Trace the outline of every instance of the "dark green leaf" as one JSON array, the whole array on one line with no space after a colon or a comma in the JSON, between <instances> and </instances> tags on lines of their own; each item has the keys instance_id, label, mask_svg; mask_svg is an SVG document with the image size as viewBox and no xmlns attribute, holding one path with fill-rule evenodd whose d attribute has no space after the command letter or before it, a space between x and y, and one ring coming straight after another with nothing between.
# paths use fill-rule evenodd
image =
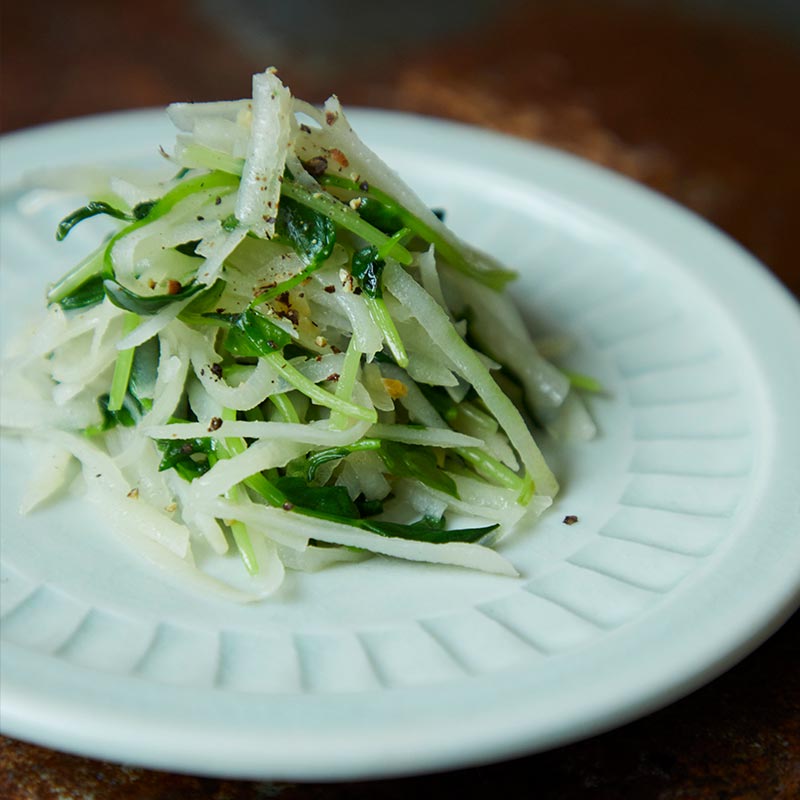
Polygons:
<instances>
[{"instance_id":1,"label":"dark green leaf","mask_svg":"<svg viewBox=\"0 0 800 800\"><path fill-rule=\"evenodd\" d=\"M421 520L410 525L374 520L363 520L361 527L383 536L440 544L451 542L460 542L473 543L477 542L498 526L497 524L485 527L450 530L445 530L438 521Z\"/></svg>"},{"instance_id":2,"label":"dark green leaf","mask_svg":"<svg viewBox=\"0 0 800 800\"><path fill-rule=\"evenodd\" d=\"M181 319L189 319L190 317L203 314L215 307L226 287L226 280L218 279L215 283L198 293L194 298L183 310L178 317Z\"/></svg>"},{"instance_id":3,"label":"dark green leaf","mask_svg":"<svg viewBox=\"0 0 800 800\"><path fill-rule=\"evenodd\" d=\"M280 350L291 341L291 336L272 322L264 315L254 309L249 309L239 314L232 314L210 313L203 315L208 318L216 319L229 327L224 346L231 354L241 357L261 357Z\"/></svg>"},{"instance_id":4,"label":"dark green leaf","mask_svg":"<svg viewBox=\"0 0 800 800\"><path fill-rule=\"evenodd\" d=\"M210 457L216 450L216 440L209 437L203 438L168 440L156 440L156 444L163 454L159 467L159 471L164 471L168 469L175 469L183 479L190 481L208 471L212 465Z\"/></svg>"},{"instance_id":5,"label":"dark green leaf","mask_svg":"<svg viewBox=\"0 0 800 800\"><path fill-rule=\"evenodd\" d=\"M279 236L287 241L307 266L314 268L318 267L331 255L336 239L335 225L329 218L287 197L281 197L276 224L276 230Z\"/></svg>"},{"instance_id":6,"label":"dark green leaf","mask_svg":"<svg viewBox=\"0 0 800 800\"><path fill-rule=\"evenodd\" d=\"M358 281L362 289L369 297L376 298L382 297L381 277L386 262L378 258L378 252L376 246L369 246L353 253L351 265L351 272Z\"/></svg>"},{"instance_id":7,"label":"dark green leaf","mask_svg":"<svg viewBox=\"0 0 800 800\"><path fill-rule=\"evenodd\" d=\"M105 296L105 292L103 284L103 277L98 275L88 280L72 292L61 299L59 303L65 311L86 308L96 305L101 302Z\"/></svg>"},{"instance_id":8,"label":"dark green leaf","mask_svg":"<svg viewBox=\"0 0 800 800\"><path fill-rule=\"evenodd\" d=\"M404 226L403 220L396 210L390 206L370 197L361 197L360 204L357 209L360 216L366 221L383 232L391 235L395 233Z\"/></svg>"},{"instance_id":9,"label":"dark green leaf","mask_svg":"<svg viewBox=\"0 0 800 800\"><path fill-rule=\"evenodd\" d=\"M136 218L127 212L116 208L102 201L92 201L82 207L77 209L66 217L58 224L56 232L56 239L61 242L76 225L85 220L98 215L107 215L119 219L127 221L132 221Z\"/></svg>"},{"instance_id":10,"label":"dark green leaf","mask_svg":"<svg viewBox=\"0 0 800 800\"><path fill-rule=\"evenodd\" d=\"M309 482L313 481L319 467L326 462L343 458L350 452L346 447L339 448L331 448L324 450L318 451L309 455L306 461L306 477Z\"/></svg>"},{"instance_id":11,"label":"dark green leaf","mask_svg":"<svg viewBox=\"0 0 800 800\"><path fill-rule=\"evenodd\" d=\"M114 305L142 316L153 315L165 307L173 303L178 302L194 295L206 288L203 284L193 282L182 288L177 293L146 296L139 295L131 291L112 280L105 280L104 285L106 294Z\"/></svg>"},{"instance_id":12,"label":"dark green leaf","mask_svg":"<svg viewBox=\"0 0 800 800\"><path fill-rule=\"evenodd\" d=\"M133 210L133 218L138 221L143 219L149 215L156 205L158 201L156 200L141 202L135 206Z\"/></svg>"},{"instance_id":13,"label":"dark green leaf","mask_svg":"<svg viewBox=\"0 0 800 800\"><path fill-rule=\"evenodd\" d=\"M200 240L194 240L177 245L174 249L184 255L192 257L202 257L197 254L196 249L200 242Z\"/></svg>"},{"instance_id":14,"label":"dark green leaf","mask_svg":"<svg viewBox=\"0 0 800 800\"><path fill-rule=\"evenodd\" d=\"M395 476L415 479L420 481L431 488L438 490L457 498L459 497L456 485L453 479L438 466L436 457L430 448L403 444L397 442L383 441L379 453L390 473Z\"/></svg>"},{"instance_id":15,"label":"dark green leaf","mask_svg":"<svg viewBox=\"0 0 800 800\"><path fill-rule=\"evenodd\" d=\"M157 336L152 338L135 348L129 381L128 390L142 408L152 404L160 354Z\"/></svg>"},{"instance_id":16,"label":"dark green leaf","mask_svg":"<svg viewBox=\"0 0 800 800\"><path fill-rule=\"evenodd\" d=\"M360 495L356 498L355 503L360 515L362 518L376 515L381 513L384 509L383 502L377 499L369 500L365 499L363 495Z\"/></svg>"},{"instance_id":17,"label":"dark green leaf","mask_svg":"<svg viewBox=\"0 0 800 800\"><path fill-rule=\"evenodd\" d=\"M136 424L135 420L129 409L123 405L119 410L113 411L108 408L110 396L107 393L100 396L97 401L101 412L102 420L98 425L92 426L85 430L86 435L90 436L99 434L111 429L119 425L126 427L131 427Z\"/></svg>"},{"instance_id":18,"label":"dark green leaf","mask_svg":"<svg viewBox=\"0 0 800 800\"><path fill-rule=\"evenodd\" d=\"M289 502L294 506L314 512L326 518L344 522L359 518L358 509L343 486L311 486L301 477L284 476L275 482L276 488L285 494Z\"/></svg>"}]
</instances>

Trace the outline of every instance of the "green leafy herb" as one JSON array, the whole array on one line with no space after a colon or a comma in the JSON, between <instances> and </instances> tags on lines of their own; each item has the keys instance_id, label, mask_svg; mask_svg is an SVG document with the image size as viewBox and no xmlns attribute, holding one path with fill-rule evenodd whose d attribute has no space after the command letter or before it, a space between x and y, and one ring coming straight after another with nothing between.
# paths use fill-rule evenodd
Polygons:
<instances>
[{"instance_id":1,"label":"green leafy herb","mask_svg":"<svg viewBox=\"0 0 800 800\"><path fill-rule=\"evenodd\" d=\"M175 469L178 474L187 481L191 481L207 472L212 465L212 459L217 447L216 440L210 437L204 438L165 440L156 440L156 444L163 454L159 467L159 471L164 471L168 469Z\"/></svg>"},{"instance_id":2,"label":"green leafy herb","mask_svg":"<svg viewBox=\"0 0 800 800\"><path fill-rule=\"evenodd\" d=\"M276 488L285 494L289 502L293 505L319 514L336 521L359 519L358 509L343 486L312 486L300 477L284 476L276 481Z\"/></svg>"},{"instance_id":3,"label":"green leafy herb","mask_svg":"<svg viewBox=\"0 0 800 800\"><path fill-rule=\"evenodd\" d=\"M194 240L177 245L174 249L184 255L192 257L202 257L196 251L197 246L200 244L200 240Z\"/></svg>"},{"instance_id":4,"label":"green leafy herb","mask_svg":"<svg viewBox=\"0 0 800 800\"><path fill-rule=\"evenodd\" d=\"M441 491L456 498L460 497L455 482L449 475L439 468L435 454L430 448L403 444L397 442L383 441L379 453L389 472L395 476L415 479L434 489Z\"/></svg>"},{"instance_id":5,"label":"green leafy herb","mask_svg":"<svg viewBox=\"0 0 800 800\"><path fill-rule=\"evenodd\" d=\"M308 267L317 268L331 255L336 239L335 225L328 217L288 197L284 197L280 201L276 224L276 230L279 236L287 241Z\"/></svg>"},{"instance_id":6,"label":"green leafy herb","mask_svg":"<svg viewBox=\"0 0 800 800\"><path fill-rule=\"evenodd\" d=\"M105 202L101 201L92 201L77 209L59 222L56 232L56 239L60 241L64 240L72 229L81 222L92 217L99 215L107 215L122 220L129 221L133 221L137 218L132 214L120 209L116 208Z\"/></svg>"},{"instance_id":7,"label":"green leafy herb","mask_svg":"<svg viewBox=\"0 0 800 800\"><path fill-rule=\"evenodd\" d=\"M76 310L91 307L100 303L105 298L105 293L102 276L94 276L89 279L58 301L62 308L66 311Z\"/></svg>"},{"instance_id":8,"label":"green leafy herb","mask_svg":"<svg viewBox=\"0 0 800 800\"><path fill-rule=\"evenodd\" d=\"M392 235L404 226L404 222L396 211L396 209L386 205L375 198L365 197L359 197L358 212L360 216L372 225L385 233Z\"/></svg>"},{"instance_id":9,"label":"green leafy herb","mask_svg":"<svg viewBox=\"0 0 800 800\"><path fill-rule=\"evenodd\" d=\"M88 427L84 432L88 436L94 436L109 430L119 425L126 427L133 427L136 422L130 410L124 406L117 410L113 410L109 409L109 394L100 395L97 400L102 419L98 425Z\"/></svg>"},{"instance_id":10,"label":"green leafy herb","mask_svg":"<svg viewBox=\"0 0 800 800\"><path fill-rule=\"evenodd\" d=\"M445 530L443 518L438 520L427 518L408 525L384 521L372 520L362 520L362 527L372 532L385 536L439 544L454 542L462 542L473 543L477 542L498 526L497 524L483 527L449 530Z\"/></svg>"},{"instance_id":11,"label":"green leafy herb","mask_svg":"<svg viewBox=\"0 0 800 800\"><path fill-rule=\"evenodd\" d=\"M279 351L291 341L291 336L261 313L254 309L248 309L239 314L209 313L203 316L215 319L228 326L224 347L233 355L241 357L263 357Z\"/></svg>"},{"instance_id":12,"label":"green leafy herb","mask_svg":"<svg viewBox=\"0 0 800 800\"><path fill-rule=\"evenodd\" d=\"M354 252L351 263L351 272L358 281L362 289L368 297L378 299L382 298L381 276L386 262L379 258L377 246L372 245Z\"/></svg>"},{"instance_id":13,"label":"green leafy herb","mask_svg":"<svg viewBox=\"0 0 800 800\"><path fill-rule=\"evenodd\" d=\"M171 293L148 296L139 295L122 286L113 280L109 279L104 281L105 292L113 304L120 308L137 314L141 316L149 316L157 313L170 304L184 300L207 288L202 284L192 282L175 293Z\"/></svg>"}]
</instances>

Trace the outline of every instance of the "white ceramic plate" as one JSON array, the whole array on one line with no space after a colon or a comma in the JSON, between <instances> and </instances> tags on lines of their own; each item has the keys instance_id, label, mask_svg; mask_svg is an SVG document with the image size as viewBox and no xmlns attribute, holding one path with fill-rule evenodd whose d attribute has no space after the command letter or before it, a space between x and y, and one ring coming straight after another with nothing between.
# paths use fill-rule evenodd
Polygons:
<instances>
[{"instance_id":1,"label":"white ceramic plate","mask_svg":"<svg viewBox=\"0 0 800 800\"><path fill-rule=\"evenodd\" d=\"M800 576L800 374L800 321L796 305L756 261L698 218L620 177L558 152L459 125L387 113L352 114L363 135L461 234L521 271L515 294L536 330L569 332L578 342L568 364L602 379L610 395L590 402L601 436L592 443L547 449L564 486L556 505L534 529L519 531L502 549L524 576L519 580L381 559L293 577L276 600L242 608L199 596L169 581L102 529L100 521L73 499L20 519L16 511L28 467L24 444L2 441L2 722L5 733L58 748L129 763L206 774L294 779L328 779L394 775L480 763L550 747L620 724L686 694L741 658L774 630L797 605ZM89 223L59 246L51 238L56 219L76 203L14 192L25 171L45 165L152 162L158 144L169 145L173 136L162 114L145 112L81 120L13 135L3 141L2 270L3 339L39 306L43 287L92 244ZM575 526L561 524L566 513L581 518Z\"/></svg>"}]
</instances>

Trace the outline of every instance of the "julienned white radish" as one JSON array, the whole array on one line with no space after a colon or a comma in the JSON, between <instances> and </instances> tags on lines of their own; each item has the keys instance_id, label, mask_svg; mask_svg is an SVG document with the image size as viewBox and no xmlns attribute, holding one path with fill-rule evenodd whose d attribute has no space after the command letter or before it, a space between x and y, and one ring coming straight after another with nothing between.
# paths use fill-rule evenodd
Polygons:
<instances>
[{"instance_id":1,"label":"julienned white radish","mask_svg":"<svg viewBox=\"0 0 800 800\"><path fill-rule=\"evenodd\" d=\"M109 215L120 229L48 290L49 312L4 364L2 423L8 431L51 443L25 507L28 511L74 479L73 460L82 466L84 490L146 557L202 590L245 602L277 592L288 568L312 571L372 554L514 576L516 569L490 546L548 508L558 487L518 408L494 381L498 371L532 360L520 375L524 390L547 412L542 422L561 435L573 428L586 436L593 426L565 375L536 355L522 320L501 290L514 274L460 241L393 171L359 140L335 97L320 110L293 98L272 69L253 77L253 99L171 106L167 112L180 132L173 158L181 169L155 190L151 174L101 182L114 190L64 219L59 236L90 216ZM209 549L218 559L237 549L249 573L246 591L226 586L201 571ZM456 531L447 525L451 513L477 520ZM491 329L501 332L503 343L491 341Z\"/></svg>"}]
</instances>

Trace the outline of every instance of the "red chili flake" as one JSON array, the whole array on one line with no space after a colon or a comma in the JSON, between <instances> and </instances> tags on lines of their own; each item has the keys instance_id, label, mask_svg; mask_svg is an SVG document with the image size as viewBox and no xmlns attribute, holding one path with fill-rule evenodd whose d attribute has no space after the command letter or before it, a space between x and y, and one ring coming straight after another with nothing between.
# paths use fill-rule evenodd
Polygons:
<instances>
[{"instance_id":1,"label":"red chili flake","mask_svg":"<svg viewBox=\"0 0 800 800\"><path fill-rule=\"evenodd\" d=\"M334 293L336 290L334 285L329 285L324 287L324 291L328 293Z\"/></svg>"},{"instance_id":2,"label":"red chili flake","mask_svg":"<svg viewBox=\"0 0 800 800\"><path fill-rule=\"evenodd\" d=\"M285 305L289 305L289 291L285 291L277 296L276 300L281 303Z\"/></svg>"},{"instance_id":3,"label":"red chili flake","mask_svg":"<svg viewBox=\"0 0 800 800\"><path fill-rule=\"evenodd\" d=\"M167 294L172 295L178 294L181 290L182 287L180 281L170 279L167 283Z\"/></svg>"},{"instance_id":4,"label":"red chili flake","mask_svg":"<svg viewBox=\"0 0 800 800\"><path fill-rule=\"evenodd\" d=\"M223 372L222 365L219 363L215 363L210 365L210 369L213 374L218 378L222 378Z\"/></svg>"},{"instance_id":5,"label":"red chili flake","mask_svg":"<svg viewBox=\"0 0 800 800\"><path fill-rule=\"evenodd\" d=\"M222 426L223 422L222 418L216 417L212 417L209 423L209 429L208 427L209 432L218 430Z\"/></svg>"},{"instance_id":6,"label":"red chili flake","mask_svg":"<svg viewBox=\"0 0 800 800\"><path fill-rule=\"evenodd\" d=\"M325 380L329 381L333 381L335 382L339 380L340 378L340 374L338 373L331 373Z\"/></svg>"},{"instance_id":7,"label":"red chili flake","mask_svg":"<svg viewBox=\"0 0 800 800\"><path fill-rule=\"evenodd\" d=\"M569 525L573 525L577 523L580 519L575 515L566 515L563 520L563 524Z\"/></svg>"},{"instance_id":8,"label":"red chili flake","mask_svg":"<svg viewBox=\"0 0 800 800\"><path fill-rule=\"evenodd\" d=\"M294 508L294 504L288 501L286 501L285 503L284 501L282 508L286 511L290 511Z\"/></svg>"},{"instance_id":9,"label":"red chili flake","mask_svg":"<svg viewBox=\"0 0 800 800\"><path fill-rule=\"evenodd\" d=\"M328 111L325 116L326 122L330 127L336 122L338 118L338 113Z\"/></svg>"},{"instance_id":10,"label":"red chili flake","mask_svg":"<svg viewBox=\"0 0 800 800\"><path fill-rule=\"evenodd\" d=\"M328 166L328 162L326 158L322 156L315 156L303 164L309 174L315 177L323 174L326 170Z\"/></svg>"},{"instance_id":11,"label":"red chili flake","mask_svg":"<svg viewBox=\"0 0 800 800\"><path fill-rule=\"evenodd\" d=\"M349 161L343 152L337 148L331 148L329 152L335 161L343 167L349 167Z\"/></svg>"}]
</instances>

